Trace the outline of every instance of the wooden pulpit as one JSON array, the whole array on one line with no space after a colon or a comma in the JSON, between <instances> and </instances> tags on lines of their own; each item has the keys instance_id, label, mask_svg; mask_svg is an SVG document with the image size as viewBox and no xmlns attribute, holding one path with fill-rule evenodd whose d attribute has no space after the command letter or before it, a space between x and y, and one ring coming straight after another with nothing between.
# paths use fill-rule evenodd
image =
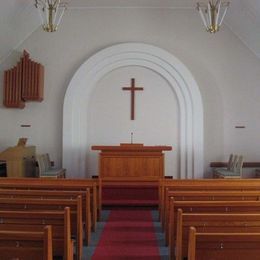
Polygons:
<instances>
[{"instance_id":1,"label":"wooden pulpit","mask_svg":"<svg viewBox=\"0 0 260 260\"><path fill-rule=\"evenodd\" d=\"M142 144L120 144L120 146L92 146L92 150L100 150L99 159L99 176L104 179L105 178L127 178L131 177L136 178L145 178L158 179L164 177L164 155L163 151L168 151L172 150L172 146L145 146Z\"/></svg>"},{"instance_id":2,"label":"wooden pulpit","mask_svg":"<svg viewBox=\"0 0 260 260\"><path fill-rule=\"evenodd\" d=\"M7 177L35 177L35 168L36 170L35 163L35 146L25 146L24 139L20 139L18 145L16 146L7 148L6 150L0 153L0 160L6 162Z\"/></svg>"}]
</instances>

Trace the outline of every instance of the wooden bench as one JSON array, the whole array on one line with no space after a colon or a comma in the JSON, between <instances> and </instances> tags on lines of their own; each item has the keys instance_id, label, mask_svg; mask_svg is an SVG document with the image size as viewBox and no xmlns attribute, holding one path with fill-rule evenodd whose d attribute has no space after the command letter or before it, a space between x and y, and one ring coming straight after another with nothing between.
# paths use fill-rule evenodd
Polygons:
<instances>
[{"instance_id":1,"label":"wooden bench","mask_svg":"<svg viewBox=\"0 0 260 260\"><path fill-rule=\"evenodd\" d=\"M195 227L198 232L203 233L211 232L218 233L227 233L225 232L234 233L260 233L260 214L252 214L244 213L240 214L218 213L185 213L180 209L178 209L177 221L176 244L176 260L182 260L183 258L188 256L188 248L189 230L190 226ZM175 259L172 251L171 259Z\"/></svg>"},{"instance_id":2,"label":"wooden bench","mask_svg":"<svg viewBox=\"0 0 260 260\"><path fill-rule=\"evenodd\" d=\"M92 229L95 230L97 221L100 217L101 211L101 192L100 180L92 179L50 179L28 178L0 178L0 187L1 189L5 188L10 189L10 188L19 189L26 189L30 190L34 189L39 190L53 190L76 191L85 191L88 187L90 191L91 201L91 217Z\"/></svg>"},{"instance_id":3,"label":"wooden bench","mask_svg":"<svg viewBox=\"0 0 260 260\"><path fill-rule=\"evenodd\" d=\"M70 207L71 217L71 230L72 236L74 236L76 240L76 255L78 260L82 259L83 245L83 235L82 230L83 232L82 219L82 200L81 196L78 196L77 199L47 199L13 198L0 198L0 210L10 210L14 211L19 210L49 210L47 211L54 210L58 210L63 209L66 207Z\"/></svg>"},{"instance_id":4,"label":"wooden bench","mask_svg":"<svg viewBox=\"0 0 260 260\"><path fill-rule=\"evenodd\" d=\"M71 227L70 212L70 208L66 207L64 210L54 211L15 211L0 211L0 231L18 231L22 232L29 231L40 231L47 225L52 227L52 233L53 255L56 256L61 256L67 260L73 260L73 242L71 239Z\"/></svg>"},{"instance_id":5,"label":"wooden bench","mask_svg":"<svg viewBox=\"0 0 260 260\"><path fill-rule=\"evenodd\" d=\"M52 247L52 231L51 226L47 226L43 228L42 227L42 231L20 231L10 230L12 231L4 230L0 230L0 254L1 260L8 260L12 259L18 260L23 259L53 260Z\"/></svg>"},{"instance_id":6,"label":"wooden bench","mask_svg":"<svg viewBox=\"0 0 260 260\"><path fill-rule=\"evenodd\" d=\"M54 190L56 191L48 190L30 190L4 189L0 189L0 197L3 198L29 198L52 199L75 199L79 196L83 197L82 198L82 218L83 222L85 225L85 235L86 245L89 245L91 236L91 220L90 197L90 192L88 187L85 191L72 191Z\"/></svg>"},{"instance_id":7,"label":"wooden bench","mask_svg":"<svg viewBox=\"0 0 260 260\"><path fill-rule=\"evenodd\" d=\"M227 259L234 260L232 259L247 260L259 260L260 250L260 233L203 233L197 232L194 227L190 227L189 241L188 250L188 260L206 260L210 259L219 260Z\"/></svg>"},{"instance_id":8,"label":"wooden bench","mask_svg":"<svg viewBox=\"0 0 260 260\"><path fill-rule=\"evenodd\" d=\"M260 191L234 191L230 190L230 191L225 190L223 191L219 190L203 191L175 191L167 190L166 193L165 205L164 210L165 210L164 217L163 226L167 228L165 228L166 242L168 241L168 234L169 214L170 208L169 204L171 199L174 199L174 201L238 201L250 200L253 201L259 201L260 199Z\"/></svg>"},{"instance_id":9,"label":"wooden bench","mask_svg":"<svg viewBox=\"0 0 260 260\"><path fill-rule=\"evenodd\" d=\"M159 182L159 210L160 220L163 221L164 219L166 194L167 190L176 191L192 191L199 190L203 191L218 190L227 191L234 190L238 191L255 190L255 191L260 190L260 179L202 179L194 179L190 180L190 179L181 180L165 179L161 179ZM162 224L164 228L164 223L162 223Z\"/></svg>"},{"instance_id":10,"label":"wooden bench","mask_svg":"<svg viewBox=\"0 0 260 260\"><path fill-rule=\"evenodd\" d=\"M177 201L171 200L170 204L169 227L169 238L168 236L169 242L170 252L174 252L176 236L177 224L176 217L177 219L177 210L182 209L184 213L260 213L260 201Z\"/></svg>"}]
</instances>

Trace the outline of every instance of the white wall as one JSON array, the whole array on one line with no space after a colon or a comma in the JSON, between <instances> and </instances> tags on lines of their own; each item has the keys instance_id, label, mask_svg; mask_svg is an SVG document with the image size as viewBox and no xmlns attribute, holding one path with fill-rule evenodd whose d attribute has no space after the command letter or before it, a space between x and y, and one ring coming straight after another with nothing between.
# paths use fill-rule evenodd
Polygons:
<instances>
[{"instance_id":1,"label":"white wall","mask_svg":"<svg viewBox=\"0 0 260 260\"><path fill-rule=\"evenodd\" d=\"M179 122L179 111L176 97L168 83L162 77L151 70L141 67L134 66L117 69L106 75L97 85L90 97L90 102L86 112L88 124L87 137L89 148L87 164L87 173L98 173L98 152L94 152L90 149L92 145L117 145L120 143L131 143L131 132L133 132L133 141L136 143L143 143L146 145L168 145L173 146L174 151L165 152L165 174L178 177L178 168L179 144L178 140ZM130 86L130 78L136 78L136 87L143 87L145 90L136 92L135 111L135 120L130 120L130 95L129 91L123 91L121 87L126 87Z\"/></svg>"},{"instance_id":2,"label":"white wall","mask_svg":"<svg viewBox=\"0 0 260 260\"><path fill-rule=\"evenodd\" d=\"M124 42L142 42L151 44L167 50L180 59L193 74L200 88L203 100L205 129L205 173L210 161L222 160L228 157L229 152L236 152L244 154L247 161L259 160L260 153L259 146L259 130L260 126L259 117L260 108L259 103L260 90L259 86L260 78L260 61L240 41L233 33L224 26L220 32L215 35L211 35L205 32L199 16L195 10L115 9L92 9L90 10L69 10L66 14L58 31L52 34L44 33L40 28L29 37L17 50L21 52L25 49L30 52L33 59L42 63L45 67L45 100L41 103L27 103L25 110L17 110L0 108L0 148L15 144L18 137L22 135L28 137L30 143L36 145L38 152L49 152L52 158L60 166L62 151L62 109L65 92L71 77L77 69L86 59L105 47ZM10 64L15 65L17 59L11 58L0 68L7 68ZM20 125L24 123L33 125L28 129L21 129ZM244 130L234 129L235 125L246 125ZM2 96L2 91L0 91L0 99Z\"/></svg>"}]
</instances>

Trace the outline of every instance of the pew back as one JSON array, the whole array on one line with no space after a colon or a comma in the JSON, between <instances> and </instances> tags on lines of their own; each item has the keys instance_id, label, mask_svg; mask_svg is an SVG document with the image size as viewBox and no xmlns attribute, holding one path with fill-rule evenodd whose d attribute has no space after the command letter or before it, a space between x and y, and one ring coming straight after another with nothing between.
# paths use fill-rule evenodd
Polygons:
<instances>
[{"instance_id":1,"label":"pew back","mask_svg":"<svg viewBox=\"0 0 260 260\"><path fill-rule=\"evenodd\" d=\"M182 260L183 258L188 256L188 242L189 230L190 226L195 227L198 232L203 233L205 232L208 233L260 233L260 214L251 214L245 213L241 214L237 213L236 214L222 213L185 213L180 209L178 209L177 223L176 242L176 260ZM174 255L172 251L171 255L171 259L174 259Z\"/></svg>"},{"instance_id":2,"label":"pew back","mask_svg":"<svg viewBox=\"0 0 260 260\"><path fill-rule=\"evenodd\" d=\"M66 207L64 210L56 211L0 211L0 231L19 231L23 232L28 231L40 231L47 225L52 227L53 253L54 256L63 256L63 259L69 260L73 260L73 243L71 239L71 231L70 212L70 208Z\"/></svg>"},{"instance_id":3,"label":"pew back","mask_svg":"<svg viewBox=\"0 0 260 260\"><path fill-rule=\"evenodd\" d=\"M227 191L228 190L221 191L223 190L198 191L200 190L192 191L176 191L166 190L165 202L164 213L164 218L162 221L163 230L166 226L166 235L168 235L167 230L169 214L170 206L169 208L170 200L173 199L176 201L231 201L246 201L244 200L253 201L259 201L260 199L260 190L258 191L237 191L233 190Z\"/></svg>"},{"instance_id":4,"label":"pew back","mask_svg":"<svg viewBox=\"0 0 260 260\"><path fill-rule=\"evenodd\" d=\"M163 225L165 232L166 243L168 243L169 239L169 227L168 229L169 224L170 206L169 207L170 201L170 200L179 201L235 201L259 201L260 193L260 191L224 191L217 191L219 190L213 191L214 190L208 191L173 191L167 190L166 192L165 209Z\"/></svg>"},{"instance_id":5,"label":"pew back","mask_svg":"<svg viewBox=\"0 0 260 260\"><path fill-rule=\"evenodd\" d=\"M12 231L4 230L0 230L0 252L1 260L19 259L20 260L36 259L43 260L53 260L52 247L52 231L51 226L45 226L42 231L20 231L10 230Z\"/></svg>"},{"instance_id":6,"label":"pew back","mask_svg":"<svg viewBox=\"0 0 260 260\"><path fill-rule=\"evenodd\" d=\"M0 189L8 188L7 189L13 188L16 189L23 189L34 190L32 189L41 190L53 190L76 191L85 191L88 187L90 191L91 201L91 214L92 227L94 231L96 227L96 222L99 217L100 219L102 201L101 203L101 186L99 185L100 181L99 179L50 179L28 178L0 178Z\"/></svg>"},{"instance_id":7,"label":"pew back","mask_svg":"<svg viewBox=\"0 0 260 260\"><path fill-rule=\"evenodd\" d=\"M77 199L42 199L20 198L14 198L16 199L8 198L0 198L0 210L12 210L10 211L19 210L33 210L37 211L42 210L60 210L66 207L70 207L71 211L71 231L73 236L76 237L76 250L77 260L82 258L83 243L83 239L82 228L83 230L82 221L82 200L81 196L78 196Z\"/></svg>"},{"instance_id":8,"label":"pew back","mask_svg":"<svg viewBox=\"0 0 260 260\"><path fill-rule=\"evenodd\" d=\"M238 191L255 190L255 191L260 190L260 179L183 179L179 180L167 179L161 179L159 182L159 211L161 221L164 217L164 207L165 203L166 190L179 191L184 190L188 191L202 190L200 191L218 190L227 191L234 190Z\"/></svg>"},{"instance_id":9,"label":"pew back","mask_svg":"<svg viewBox=\"0 0 260 260\"><path fill-rule=\"evenodd\" d=\"M30 198L51 199L75 199L79 196L83 197L82 198L82 219L85 224L85 232L86 244L89 245L91 233L91 219L90 198L90 192L88 187L85 191L73 191L53 190L55 191L49 190L30 190L4 189L0 189L0 197L3 198Z\"/></svg>"},{"instance_id":10,"label":"pew back","mask_svg":"<svg viewBox=\"0 0 260 260\"><path fill-rule=\"evenodd\" d=\"M168 239L171 253L175 247L175 243L177 223L176 219L177 217L177 210L181 208L184 213L260 213L260 201L177 201L171 200L170 204L169 227L169 234Z\"/></svg>"},{"instance_id":11,"label":"pew back","mask_svg":"<svg viewBox=\"0 0 260 260\"><path fill-rule=\"evenodd\" d=\"M197 232L195 228L191 226L190 231L189 239L188 258L190 260L206 260L210 259L219 260L228 259L233 260L237 259L244 260L250 259L251 260L258 260L260 253L260 233L201 233Z\"/></svg>"}]
</instances>

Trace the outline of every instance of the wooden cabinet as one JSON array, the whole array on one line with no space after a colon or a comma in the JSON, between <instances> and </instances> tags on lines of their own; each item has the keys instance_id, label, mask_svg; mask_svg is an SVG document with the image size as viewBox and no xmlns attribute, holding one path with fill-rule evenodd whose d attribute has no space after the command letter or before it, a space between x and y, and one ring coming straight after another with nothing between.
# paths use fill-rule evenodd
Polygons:
<instances>
[{"instance_id":1,"label":"wooden cabinet","mask_svg":"<svg viewBox=\"0 0 260 260\"><path fill-rule=\"evenodd\" d=\"M119 146L92 146L92 150L100 150L99 159L99 176L102 178L110 178L119 177L117 178L134 177L134 178L143 177L160 178L164 176L164 155L163 151L168 151L172 150L172 146L145 146L142 144L122 144Z\"/></svg>"}]
</instances>

